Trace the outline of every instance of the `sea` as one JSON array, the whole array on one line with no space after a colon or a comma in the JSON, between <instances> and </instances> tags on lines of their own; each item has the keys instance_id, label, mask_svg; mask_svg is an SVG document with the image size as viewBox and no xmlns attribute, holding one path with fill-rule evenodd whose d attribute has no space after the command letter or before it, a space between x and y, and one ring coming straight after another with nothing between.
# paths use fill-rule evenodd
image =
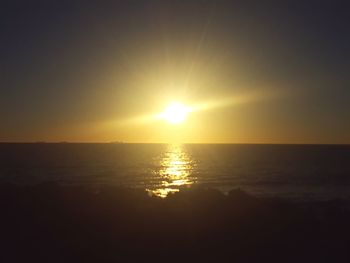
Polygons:
<instances>
[{"instance_id":1,"label":"sea","mask_svg":"<svg viewBox=\"0 0 350 263\"><path fill-rule=\"evenodd\" d=\"M324 200L343 199L350 200L350 145L277 145L255 144L149 144L103 143L90 144L78 143L1 143L0 148L0 183L12 183L22 185L30 185L51 182L66 185L81 185L94 186L109 185L144 189L152 195L163 197L186 188L199 187L216 189L225 193L238 188L257 196L285 198L295 200Z\"/></svg>"}]
</instances>

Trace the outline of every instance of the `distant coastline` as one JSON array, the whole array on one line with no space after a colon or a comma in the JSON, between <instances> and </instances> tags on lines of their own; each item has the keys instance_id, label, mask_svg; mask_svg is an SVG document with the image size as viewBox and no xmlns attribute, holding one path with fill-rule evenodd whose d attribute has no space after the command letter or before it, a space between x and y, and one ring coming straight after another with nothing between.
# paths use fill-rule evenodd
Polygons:
<instances>
[{"instance_id":1,"label":"distant coastline","mask_svg":"<svg viewBox=\"0 0 350 263\"><path fill-rule=\"evenodd\" d=\"M170 142L136 142L114 141L108 141L104 142L104 141L99 142L99 141L94 142L78 141L0 141L0 144L151 144L149 145L156 144L173 144L196 145L268 145L275 146L273 145L280 146L309 146L350 146L350 143L206 143L186 142L181 143L177 142L174 143Z\"/></svg>"}]
</instances>

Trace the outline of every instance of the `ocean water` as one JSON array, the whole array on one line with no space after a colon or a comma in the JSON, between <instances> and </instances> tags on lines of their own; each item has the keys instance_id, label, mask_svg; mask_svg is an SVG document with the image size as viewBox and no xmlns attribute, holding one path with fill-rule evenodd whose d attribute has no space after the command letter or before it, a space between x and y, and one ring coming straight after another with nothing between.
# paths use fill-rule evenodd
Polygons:
<instances>
[{"instance_id":1,"label":"ocean water","mask_svg":"<svg viewBox=\"0 0 350 263\"><path fill-rule=\"evenodd\" d=\"M350 146L344 145L260 145L223 144L186 144L182 145L152 144L70 144L62 143L56 144L43 143L39 144L0 144L0 182L12 182L18 184L34 184L51 181L67 184L102 185L106 184L147 189L150 193L164 197L171 192L175 192L188 187L206 187L215 188L225 192L235 188L240 188L259 196L276 196L293 199L304 200L325 200L337 198L350 199Z\"/></svg>"}]
</instances>

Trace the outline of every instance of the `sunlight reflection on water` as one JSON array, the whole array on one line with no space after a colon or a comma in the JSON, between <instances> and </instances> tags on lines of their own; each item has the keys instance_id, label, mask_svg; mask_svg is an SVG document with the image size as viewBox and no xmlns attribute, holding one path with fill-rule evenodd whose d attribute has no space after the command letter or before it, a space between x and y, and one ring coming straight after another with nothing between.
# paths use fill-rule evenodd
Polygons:
<instances>
[{"instance_id":1,"label":"sunlight reflection on water","mask_svg":"<svg viewBox=\"0 0 350 263\"><path fill-rule=\"evenodd\" d=\"M170 193L178 192L182 187L189 187L195 183L195 179L192 175L193 170L195 166L194 162L189 155L185 150L182 145L168 145L167 149L163 156L162 156L159 161L161 169L157 172L161 179L160 185L156 189L148 190L153 194L160 197L166 197Z\"/></svg>"}]
</instances>

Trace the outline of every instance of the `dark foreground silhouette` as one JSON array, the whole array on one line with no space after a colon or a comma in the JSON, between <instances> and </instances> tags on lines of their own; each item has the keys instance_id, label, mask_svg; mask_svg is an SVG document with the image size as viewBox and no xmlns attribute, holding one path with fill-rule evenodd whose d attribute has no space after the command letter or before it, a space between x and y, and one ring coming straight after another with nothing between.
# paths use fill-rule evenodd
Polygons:
<instances>
[{"instance_id":1,"label":"dark foreground silhouette","mask_svg":"<svg viewBox=\"0 0 350 263\"><path fill-rule=\"evenodd\" d=\"M256 198L240 190L233 190L227 195L211 189L201 189L183 190L165 199L149 196L145 191L112 187L104 187L97 189L75 186L60 186L53 184L46 184L28 187L20 187L8 184L0 186L1 224L1 245L0 262L167 262L171 261L194 262L350 262L350 214L346 202L340 201L298 204L276 199L266 199Z\"/></svg>"}]
</instances>

